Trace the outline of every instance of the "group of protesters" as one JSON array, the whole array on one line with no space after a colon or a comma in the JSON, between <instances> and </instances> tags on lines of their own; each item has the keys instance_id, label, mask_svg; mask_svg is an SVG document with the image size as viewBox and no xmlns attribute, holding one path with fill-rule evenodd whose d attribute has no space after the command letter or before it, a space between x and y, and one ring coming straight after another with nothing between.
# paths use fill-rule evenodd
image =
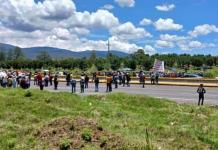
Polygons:
<instances>
[{"instance_id":1,"label":"group of protesters","mask_svg":"<svg viewBox=\"0 0 218 150\"><path fill-rule=\"evenodd\" d=\"M57 90L58 89L58 85L59 81L58 80L58 76L57 74L53 75L53 74L49 72L50 73L44 72L43 74L45 74L43 75L42 74L42 73L39 72L36 72L34 75L34 82L33 84L40 87L40 90L43 90L45 86L46 87L55 85L54 86L54 90ZM44 76L44 80L43 77Z\"/></svg>"},{"instance_id":2,"label":"group of protesters","mask_svg":"<svg viewBox=\"0 0 218 150\"><path fill-rule=\"evenodd\" d=\"M18 73L20 72L12 71L3 71L5 72L0 72L4 74L2 75L1 73L0 80L0 86L4 88L13 88L20 87L24 89L28 89L31 85L31 82L32 72ZM116 72L109 72L105 73L106 77L105 76L106 88L106 92L112 92L113 88L112 86L114 85L114 89L118 89L118 86L126 87L130 87L131 77L129 73L127 73L118 71ZM33 82L34 85L39 87L41 91L42 90L47 87L50 86L54 86L54 90L58 90L59 79L59 75L48 72L40 73L42 72L35 72ZM79 80L77 80L73 77L71 73L66 73L66 86L71 86L72 92L72 93L76 93L77 85L77 83L79 83L80 91L80 93L84 93L86 88L87 90L89 87L89 83L90 79L88 75L86 74L82 74ZM198 95L199 93L199 98L198 105L203 105L204 101L204 95L206 91L202 83L197 90ZM95 92L99 92L100 75L96 72L97 73L93 73L93 76L91 81L93 82L95 87L94 90ZM146 74L142 71L140 71L138 75L139 81L143 89L144 87L145 89ZM159 82L159 77L158 73L150 73L150 77L151 83L157 85Z\"/></svg>"},{"instance_id":3,"label":"group of protesters","mask_svg":"<svg viewBox=\"0 0 218 150\"><path fill-rule=\"evenodd\" d=\"M13 88L20 87L24 89L28 89L30 87L31 77L31 72L27 73L21 73L14 71L5 71L0 73L3 74L0 77L0 86L4 88Z\"/></svg>"}]
</instances>

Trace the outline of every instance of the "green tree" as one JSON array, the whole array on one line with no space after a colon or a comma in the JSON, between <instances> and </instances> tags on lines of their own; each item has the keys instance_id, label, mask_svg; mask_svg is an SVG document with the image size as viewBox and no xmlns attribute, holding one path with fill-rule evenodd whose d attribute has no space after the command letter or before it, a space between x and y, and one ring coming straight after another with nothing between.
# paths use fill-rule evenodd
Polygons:
<instances>
[{"instance_id":1,"label":"green tree","mask_svg":"<svg viewBox=\"0 0 218 150\"><path fill-rule=\"evenodd\" d=\"M25 56L21 49L18 47L16 47L13 51L13 52L12 56L13 60L20 60L25 59Z\"/></svg>"},{"instance_id":2,"label":"green tree","mask_svg":"<svg viewBox=\"0 0 218 150\"><path fill-rule=\"evenodd\" d=\"M6 56L5 52L1 51L0 52L0 61L5 61L6 57Z\"/></svg>"},{"instance_id":3,"label":"green tree","mask_svg":"<svg viewBox=\"0 0 218 150\"><path fill-rule=\"evenodd\" d=\"M40 61L47 62L51 60L52 60L52 58L47 51L43 50L45 51L41 51L36 57L37 60Z\"/></svg>"}]
</instances>

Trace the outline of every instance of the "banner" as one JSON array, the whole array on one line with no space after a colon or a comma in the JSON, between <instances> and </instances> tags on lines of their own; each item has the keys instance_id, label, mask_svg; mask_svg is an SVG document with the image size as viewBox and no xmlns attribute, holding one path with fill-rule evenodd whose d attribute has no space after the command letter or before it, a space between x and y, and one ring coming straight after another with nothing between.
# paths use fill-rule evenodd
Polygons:
<instances>
[{"instance_id":1,"label":"banner","mask_svg":"<svg viewBox=\"0 0 218 150\"><path fill-rule=\"evenodd\" d=\"M165 68L164 61L161 61L157 59L156 58L153 66L153 72L165 72Z\"/></svg>"}]
</instances>

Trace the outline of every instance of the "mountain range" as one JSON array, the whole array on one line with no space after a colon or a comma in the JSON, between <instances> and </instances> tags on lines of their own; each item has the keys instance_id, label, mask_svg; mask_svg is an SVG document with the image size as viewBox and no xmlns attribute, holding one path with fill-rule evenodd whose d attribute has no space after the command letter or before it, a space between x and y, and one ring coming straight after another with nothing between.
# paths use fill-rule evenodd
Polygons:
<instances>
[{"instance_id":1,"label":"mountain range","mask_svg":"<svg viewBox=\"0 0 218 150\"><path fill-rule=\"evenodd\" d=\"M54 58L58 59L65 58L75 57L76 58L82 58L84 57L89 58L93 52L92 50L80 51L75 51L64 49L57 48L53 47L32 47L28 48L21 48L26 57L31 59L35 59L38 54L40 54L40 52L44 51L48 52L51 57ZM0 51L3 51L7 53L8 51L17 47L19 46L17 46L1 43L0 44ZM124 57L128 55L127 53L114 50L109 51L115 56ZM106 57L108 53L107 51L95 51L97 57Z\"/></svg>"}]
</instances>

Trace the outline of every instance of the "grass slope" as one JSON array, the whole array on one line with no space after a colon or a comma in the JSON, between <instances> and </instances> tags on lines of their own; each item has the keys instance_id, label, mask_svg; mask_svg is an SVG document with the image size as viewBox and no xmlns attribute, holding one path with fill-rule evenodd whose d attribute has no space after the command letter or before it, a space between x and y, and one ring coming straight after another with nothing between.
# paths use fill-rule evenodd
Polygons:
<instances>
[{"instance_id":1,"label":"grass slope","mask_svg":"<svg viewBox=\"0 0 218 150\"><path fill-rule=\"evenodd\" d=\"M164 100L159 100L143 96L137 96L122 94L110 94L106 96L92 96L82 97L68 93L52 93L44 91L30 90L30 92L19 89L14 90L6 89L0 89L0 149L6 150L9 149L15 149L24 150L46 148L46 142L34 137L34 133L45 125L55 119L65 117L75 118L78 117L84 117L95 120L106 130L121 135L127 143L125 149L147 149L151 148L156 149L164 149L168 150L175 149L196 149L200 150L211 149L218 149L218 109L206 106L202 107L178 104ZM90 150L95 148L86 148Z\"/></svg>"}]
</instances>

